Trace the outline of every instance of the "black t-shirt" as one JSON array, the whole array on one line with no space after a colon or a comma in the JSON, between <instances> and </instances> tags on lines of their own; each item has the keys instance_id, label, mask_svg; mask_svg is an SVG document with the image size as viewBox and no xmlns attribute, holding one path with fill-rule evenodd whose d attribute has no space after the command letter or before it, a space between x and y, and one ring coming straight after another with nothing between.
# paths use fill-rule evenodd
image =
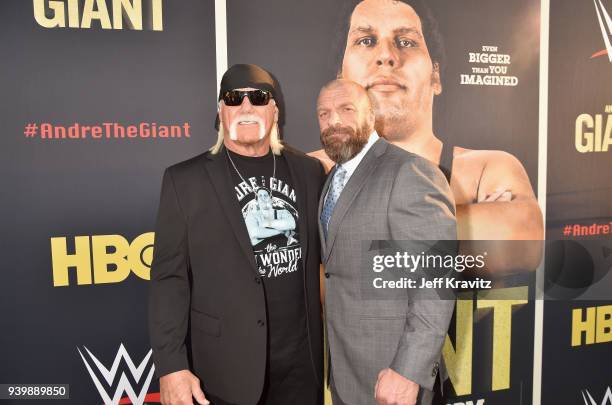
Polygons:
<instances>
[{"instance_id":1,"label":"black t-shirt","mask_svg":"<svg viewBox=\"0 0 612 405\"><path fill-rule=\"evenodd\" d=\"M264 285L268 317L269 351L269 372L275 374L282 373L296 366L297 359L303 359L302 351L307 335L302 260L302 250L298 222L297 197L285 158L281 156L273 156L271 152L262 157L250 157L239 155L228 150L231 160L227 159L234 183L234 188L249 235L261 279ZM276 164L275 175L273 178L274 160Z\"/></svg>"}]
</instances>

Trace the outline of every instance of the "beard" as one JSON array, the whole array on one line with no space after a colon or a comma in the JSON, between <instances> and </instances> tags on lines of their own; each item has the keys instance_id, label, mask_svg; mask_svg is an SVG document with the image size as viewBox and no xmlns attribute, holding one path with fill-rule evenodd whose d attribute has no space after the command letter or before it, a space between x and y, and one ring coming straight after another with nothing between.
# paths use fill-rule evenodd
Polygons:
<instances>
[{"instance_id":1,"label":"beard","mask_svg":"<svg viewBox=\"0 0 612 405\"><path fill-rule=\"evenodd\" d=\"M338 164L341 164L351 159L361 151L367 142L372 129L366 124L364 124L356 130L351 127L339 125L327 128L321 132L321 142L328 157ZM331 137L336 134L349 136L345 142L337 137Z\"/></svg>"}]
</instances>

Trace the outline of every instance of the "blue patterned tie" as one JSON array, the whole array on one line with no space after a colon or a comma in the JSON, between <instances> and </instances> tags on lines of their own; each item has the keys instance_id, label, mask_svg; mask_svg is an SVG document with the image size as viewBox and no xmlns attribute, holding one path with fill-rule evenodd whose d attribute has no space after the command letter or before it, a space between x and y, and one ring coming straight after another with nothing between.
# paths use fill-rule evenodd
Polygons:
<instances>
[{"instance_id":1,"label":"blue patterned tie","mask_svg":"<svg viewBox=\"0 0 612 405\"><path fill-rule=\"evenodd\" d=\"M346 169L340 165L337 169L332 180L323 209L321 213L321 220L324 232L325 239L327 239L328 229L328 224L333 212L334 208L339 197L344 187L344 181L346 174Z\"/></svg>"}]
</instances>

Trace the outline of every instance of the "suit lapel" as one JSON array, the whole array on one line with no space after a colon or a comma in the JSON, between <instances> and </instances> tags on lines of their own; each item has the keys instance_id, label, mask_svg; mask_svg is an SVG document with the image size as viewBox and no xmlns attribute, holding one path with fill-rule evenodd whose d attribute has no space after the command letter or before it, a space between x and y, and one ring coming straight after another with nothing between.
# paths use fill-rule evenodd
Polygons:
<instances>
[{"instance_id":1,"label":"suit lapel","mask_svg":"<svg viewBox=\"0 0 612 405\"><path fill-rule=\"evenodd\" d=\"M324 261L326 263L333 247L338 232L339 226L357 195L379 163L378 157L383 154L387 147L387 142L379 138L365 155L357 167L342 191L335 206L329 222Z\"/></svg>"},{"instance_id":2,"label":"suit lapel","mask_svg":"<svg viewBox=\"0 0 612 405\"><path fill-rule=\"evenodd\" d=\"M258 273L252 246L249 238L248 233L235 193L233 182L225 156L225 148L223 147L216 155L208 154L206 156L204 167L215 189L218 198L232 230L238 241L242 251L246 256L253 270Z\"/></svg>"}]
</instances>

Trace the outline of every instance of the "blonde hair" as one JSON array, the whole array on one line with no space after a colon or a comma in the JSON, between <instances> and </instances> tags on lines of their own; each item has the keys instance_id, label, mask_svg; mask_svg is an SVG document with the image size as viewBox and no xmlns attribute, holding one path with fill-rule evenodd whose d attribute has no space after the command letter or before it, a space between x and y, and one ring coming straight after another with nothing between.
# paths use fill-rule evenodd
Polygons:
<instances>
[{"instance_id":1,"label":"blonde hair","mask_svg":"<svg viewBox=\"0 0 612 405\"><path fill-rule=\"evenodd\" d=\"M271 129L269 136L270 147L274 155L280 155L283 148L283 144L281 142L279 132L278 124L276 122ZM216 143L209 150L213 155L217 154L221 149L223 145L224 141L224 131L222 123L220 123L218 133L218 137Z\"/></svg>"}]
</instances>

